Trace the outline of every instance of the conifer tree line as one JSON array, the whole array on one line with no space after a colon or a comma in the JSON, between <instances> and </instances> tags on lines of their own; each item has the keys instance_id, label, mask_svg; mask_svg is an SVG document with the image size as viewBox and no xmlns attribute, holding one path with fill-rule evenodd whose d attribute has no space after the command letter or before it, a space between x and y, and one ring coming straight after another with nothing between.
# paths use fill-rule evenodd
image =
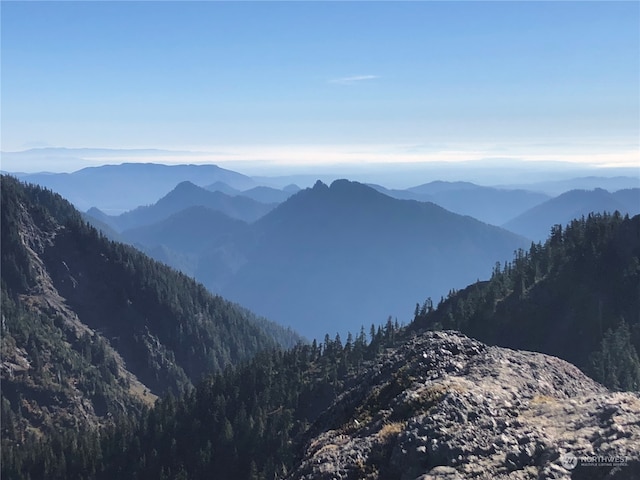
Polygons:
<instances>
[{"instance_id":1,"label":"conifer tree line","mask_svg":"<svg viewBox=\"0 0 640 480\"><path fill-rule=\"evenodd\" d=\"M637 355L640 350L640 216L631 217L614 214L593 214L573 221L565 227L555 225L546 243L533 243L528 251L518 250L512 261L496 265L490 280L476 283L458 292L452 291L434 307L431 298L417 308L412 328L451 329L458 330L487 343L542 352L560 357L574 364L598 381L615 390L640 390L640 362Z\"/></svg>"},{"instance_id":2,"label":"conifer tree line","mask_svg":"<svg viewBox=\"0 0 640 480\"><path fill-rule=\"evenodd\" d=\"M63 429L41 438L36 435L3 439L2 458L2 476L11 479L58 478L108 479L119 478L156 479L210 479L215 471L215 478L260 479L282 478L295 466L312 424L339 393L348 377L369 368L379 352L398 341L402 328L390 318L384 327L371 327L372 337L367 337L363 328L357 336L349 335L344 343L338 334L333 340L327 335L323 343L300 344L290 350L276 349L260 352L253 360L210 377L194 388L177 395L170 394L138 413L121 414L99 428ZM3 402L2 425L19 422L15 413Z\"/></svg>"}]
</instances>

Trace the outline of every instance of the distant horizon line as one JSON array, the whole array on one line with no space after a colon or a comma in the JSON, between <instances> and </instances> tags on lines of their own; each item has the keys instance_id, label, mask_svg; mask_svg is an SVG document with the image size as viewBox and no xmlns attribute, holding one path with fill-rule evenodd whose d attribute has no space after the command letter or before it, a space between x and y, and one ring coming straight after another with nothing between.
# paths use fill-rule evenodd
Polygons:
<instances>
[{"instance_id":1,"label":"distant horizon line","mask_svg":"<svg viewBox=\"0 0 640 480\"><path fill-rule=\"evenodd\" d=\"M193 148L131 147L120 148L98 147L37 146L21 150L1 150L2 158L0 169L9 172L34 173L39 172L70 173L84 168L126 163L151 163L169 165L213 165L230 169L257 170L263 173L273 170L287 170L293 174L311 170L320 171L354 169L418 169L445 167L490 168L501 167L522 168L583 169L603 172L608 170L627 169L637 169L640 175L640 151L632 145L625 145L593 147L592 153L582 154L558 148L559 153L549 153L550 147L542 144L529 146L532 153L524 153L522 146L481 145L474 149L451 145L404 144L361 144L317 145L302 144L274 145L223 145L197 150Z\"/></svg>"},{"instance_id":2,"label":"distant horizon line","mask_svg":"<svg viewBox=\"0 0 640 480\"><path fill-rule=\"evenodd\" d=\"M506 167L513 170L538 170L546 168L558 168L562 171L589 171L595 173L602 173L620 171L635 171L640 177L640 165L625 164L621 165L598 165L557 160L532 161L523 159L504 157L494 157L475 160L414 162L406 161L370 162L372 163L351 162L324 164L276 164L251 160L223 161L208 160L200 162L179 161L175 162L164 162L160 160L142 159L138 161L131 159L124 159L120 161L116 158L109 159L104 163L87 163L56 170L3 168L0 161L0 172L10 174L71 174L89 168L114 167L128 165L152 165L170 167L215 167L229 170L257 168L265 172L269 170L280 171L290 171L289 175L306 175L338 173L343 173L352 170L354 174L366 170L380 172L388 169L417 170L427 170L443 168L457 169L470 167L476 170L501 168ZM0 150L0 154L7 153ZM284 176L281 172L278 176Z\"/></svg>"}]
</instances>

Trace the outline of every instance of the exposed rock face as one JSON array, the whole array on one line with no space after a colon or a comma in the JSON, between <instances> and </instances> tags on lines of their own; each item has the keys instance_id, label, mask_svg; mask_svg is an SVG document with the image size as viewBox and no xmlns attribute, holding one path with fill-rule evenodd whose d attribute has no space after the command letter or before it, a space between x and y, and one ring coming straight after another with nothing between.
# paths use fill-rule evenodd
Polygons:
<instances>
[{"instance_id":1,"label":"exposed rock face","mask_svg":"<svg viewBox=\"0 0 640 480\"><path fill-rule=\"evenodd\" d=\"M68 428L77 428L81 425L97 425L105 422L105 414L103 406L83 390L81 380L76 376L66 376L72 369L65 370L58 365L60 352L53 348L62 345L71 349L71 345L84 335L93 338L104 338L101 333L88 327L69 306L55 286L43 257L46 250L54 245L56 236L63 228L51 220L38 224L25 206L21 203L17 212L19 229L18 234L26 250L30 267L34 273L35 281L29 293L19 295L20 304L35 316L56 320L60 328L58 335L64 332L64 342L38 345L39 362L45 374L38 377L33 375L35 367L32 355L11 336L6 334L6 317L2 315L3 336L0 340L0 378L3 396L18 406L21 419L15 427L17 438L22 438L26 431ZM117 367L112 373L116 386L120 411L139 408L144 404L151 406L157 397L151 393L126 366L118 352L105 341L105 351ZM69 281L78 283L69 272ZM70 270L64 262L61 268ZM3 439L7 432L6 428L3 432ZM73 363L68 357L66 363Z\"/></svg>"},{"instance_id":2,"label":"exposed rock face","mask_svg":"<svg viewBox=\"0 0 640 480\"><path fill-rule=\"evenodd\" d=\"M606 478L640 478L640 395L636 393L613 393L590 379L568 362L542 354L490 347L455 332L427 332L386 353L376 368L354 378L353 383L320 420L313 437L307 445L303 461L289 478L294 479L390 479L413 480L485 478L531 479Z\"/></svg>"}]
</instances>

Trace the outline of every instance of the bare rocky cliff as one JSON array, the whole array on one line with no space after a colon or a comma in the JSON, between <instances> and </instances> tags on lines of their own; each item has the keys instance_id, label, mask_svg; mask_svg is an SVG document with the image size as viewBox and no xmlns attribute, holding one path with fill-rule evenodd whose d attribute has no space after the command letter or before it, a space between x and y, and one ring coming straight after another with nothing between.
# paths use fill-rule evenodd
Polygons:
<instances>
[{"instance_id":1,"label":"bare rocky cliff","mask_svg":"<svg viewBox=\"0 0 640 480\"><path fill-rule=\"evenodd\" d=\"M530 479L559 479L640 478L640 395L636 393L613 393L587 377L571 364L547 355L487 346L453 331L421 333L396 349L388 350L374 368L353 378L350 385L316 424L306 445L303 460L290 475L289 479L396 479L407 480L487 478Z\"/></svg>"}]
</instances>

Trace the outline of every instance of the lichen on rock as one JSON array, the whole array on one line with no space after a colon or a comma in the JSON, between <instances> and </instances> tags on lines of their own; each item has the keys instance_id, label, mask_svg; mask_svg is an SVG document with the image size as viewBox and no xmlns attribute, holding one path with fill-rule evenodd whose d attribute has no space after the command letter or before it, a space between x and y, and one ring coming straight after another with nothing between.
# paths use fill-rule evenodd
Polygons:
<instances>
[{"instance_id":1,"label":"lichen on rock","mask_svg":"<svg viewBox=\"0 0 640 480\"><path fill-rule=\"evenodd\" d=\"M318 423L324 427L309 443L303 460L289 478L294 479L390 479L407 480L489 478L530 479L599 478L640 478L640 395L629 392L610 392L567 362L544 354L487 346L455 331L423 333L384 353L378 362L351 382L351 387L338 397ZM594 466L579 463L596 457L602 460L614 458L627 461L604 465L604 460ZM565 460L572 456L578 460L575 465Z\"/></svg>"}]
</instances>

